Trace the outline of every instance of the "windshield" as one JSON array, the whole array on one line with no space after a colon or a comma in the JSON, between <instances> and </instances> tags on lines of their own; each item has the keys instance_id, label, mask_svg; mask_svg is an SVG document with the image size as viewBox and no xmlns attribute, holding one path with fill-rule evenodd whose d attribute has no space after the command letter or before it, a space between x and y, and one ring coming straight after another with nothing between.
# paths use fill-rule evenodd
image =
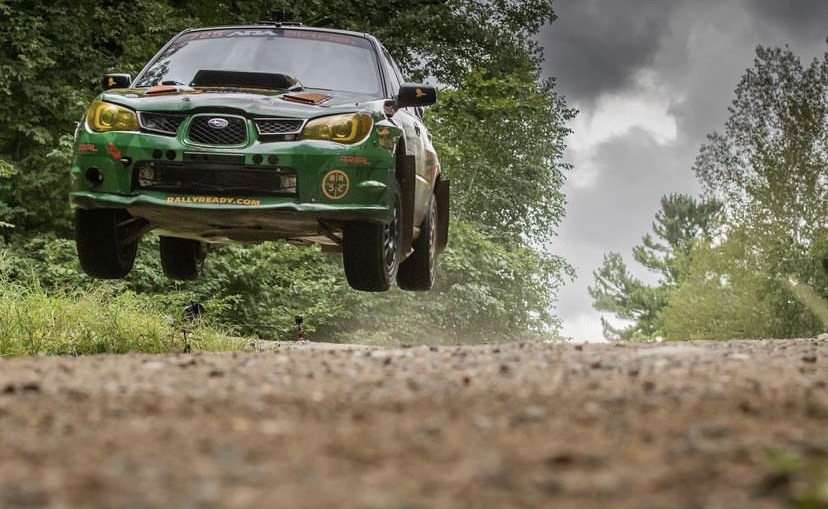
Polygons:
<instances>
[{"instance_id":1,"label":"windshield","mask_svg":"<svg viewBox=\"0 0 828 509\"><path fill-rule=\"evenodd\" d=\"M132 87L146 87L163 84L192 84L198 71L224 71L242 73L269 73L285 75L296 79L304 88L346 91L381 96L381 85L376 57L369 40L361 37L329 32L267 28L223 29L185 33L164 50L136 80Z\"/></svg>"}]
</instances>

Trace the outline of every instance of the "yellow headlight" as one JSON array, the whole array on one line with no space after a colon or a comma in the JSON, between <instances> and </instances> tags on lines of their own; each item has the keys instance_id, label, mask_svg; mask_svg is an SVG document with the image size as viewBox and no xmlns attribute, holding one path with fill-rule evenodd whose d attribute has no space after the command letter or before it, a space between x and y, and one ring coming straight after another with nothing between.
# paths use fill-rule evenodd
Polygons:
<instances>
[{"instance_id":1,"label":"yellow headlight","mask_svg":"<svg viewBox=\"0 0 828 509\"><path fill-rule=\"evenodd\" d=\"M372 118L366 114L342 114L314 119L308 122L305 127L302 134L303 138L308 139L328 140L345 144L352 144L361 141L366 138L372 129L373 123Z\"/></svg>"},{"instance_id":2,"label":"yellow headlight","mask_svg":"<svg viewBox=\"0 0 828 509\"><path fill-rule=\"evenodd\" d=\"M137 131L139 128L137 117L134 111L117 105L100 101L94 101L87 111L87 122L91 130L98 132L119 131Z\"/></svg>"}]
</instances>

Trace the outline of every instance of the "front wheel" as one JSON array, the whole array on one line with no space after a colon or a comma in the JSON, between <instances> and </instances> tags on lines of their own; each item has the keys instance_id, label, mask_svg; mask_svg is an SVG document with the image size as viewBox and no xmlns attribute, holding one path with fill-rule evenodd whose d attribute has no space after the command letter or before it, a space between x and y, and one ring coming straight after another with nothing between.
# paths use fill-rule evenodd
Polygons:
<instances>
[{"instance_id":1,"label":"front wheel","mask_svg":"<svg viewBox=\"0 0 828 509\"><path fill-rule=\"evenodd\" d=\"M346 277L350 286L358 290L373 292L387 291L395 279L398 271L402 238L402 211L399 191L395 188L393 192L392 217L388 224L370 221L348 221L343 228L343 260Z\"/></svg>"},{"instance_id":2,"label":"front wheel","mask_svg":"<svg viewBox=\"0 0 828 509\"><path fill-rule=\"evenodd\" d=\"M121 209L76 209L75 214L75 237L78 256L81 267L85 273L91 276L104 279L121 279L131 271L136 257L138 244L142 233L137 220L126 211Z\"/></svg>"},{"instance_id":3,"label":"front wheel","mask_svg":"<svg viewBox=\"0 0 828 509\"><path fill-rule=\"evenodd\" d=\"M437 235L438 213L436 199L432 194L426 216L422 222L419 235L413 244L414 251L400 266L397 276L397 284L403 290L426 291L431 289L435 280L437 257Z\"/></svg>"},{"instance_id":4,"label":"front wheel","mask_svg":"<svg viewBox=\"0 0 828 509\"><path fill-rule=\"evenodd\" d=\"M196 280L201 273L206 255L206 251L203 243L195 240L160 236L160 257L164 274L170 279L183 280Z\"/></svg>"}]
</instances>

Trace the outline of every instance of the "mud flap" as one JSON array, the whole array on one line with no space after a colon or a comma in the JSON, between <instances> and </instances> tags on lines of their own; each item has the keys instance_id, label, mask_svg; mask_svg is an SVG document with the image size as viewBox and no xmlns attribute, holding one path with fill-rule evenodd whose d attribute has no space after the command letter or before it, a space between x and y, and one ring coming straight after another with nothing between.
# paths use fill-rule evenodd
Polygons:
<instances>
[{"instance_id":1,"label":"mud flap","mask_svg":"<svg viewBox=\"0 0 828 509\"><path fill-rule=\"evenodd\" d=\"M450 189L450 180L446 179L438 178L435 187L435 195L437 202L437 241L436 249L439 254L444 250L448 242Z\"/></svg>"},{"instance_id":2,"label":"mud flap","mask_svg":"<svg viewBox=\"0 0 828 509\"><path fill-rule=\"evenodd\" d=\"M400 187L402 206L402 227L401 250L401 259L405 258L411 253L413 244L415 195L416 187L416 164L414 155L404 155L401 163L398 167L396 176Z\"/></svg>"}]
</instances>

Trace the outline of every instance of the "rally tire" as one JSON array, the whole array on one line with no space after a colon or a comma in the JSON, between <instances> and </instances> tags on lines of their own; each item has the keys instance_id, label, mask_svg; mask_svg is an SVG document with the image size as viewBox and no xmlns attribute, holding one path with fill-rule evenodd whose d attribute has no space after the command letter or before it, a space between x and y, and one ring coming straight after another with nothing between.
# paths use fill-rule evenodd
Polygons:
<instances>
[{"instance_id":1,"label":"rally tire","mask_svg":"<svg viewBox=\"0 0 828 509\"><path fill-rule=\"evenodd\" d=\"M396 278L400 263L400 255L402 239L402 207L398 188L394 186L392 197L392 219L386 223L363 220L348 221L343 227L343 261L346 277L350 286L357 290L372 292L380 292L388 290Z\"/></svg>"},{"instance_id":2,"label":"rally tire","mask_svg":"<svg viewBox=\"0 0 828 509\"><path fill-rule=\"evenodd\" d=\"M426 215L422 222L419 235L413 244L414 251L406 260L401 263L397 276L397 284L399 288L412 291L427 291L432 288L436 273L438 233L437 229L438 221L438 209L435 197L431 195Z\"/></svg>"},{"instance_id":3,"label":"rally tire","mask_svg":"<svg viewBox=\"0 0 828 509\"><path fill-rule=\"evenodd\" d=\"M202 271L206 254L204 243L195 240L160 236L160 256L163 272L168 278L176 280L194 280L198 278Z\"/></svg>"},{"instance_id":4,"label":"rally tire","mask_svg":"<svg viewBox=\"0 0 828 509\"><path fill-rule=\"evenodd\" d=\"M132 270L136 256L140 235L135 235L134 220L127 211L120 209L76 209L75 214L75 236L77 253L81 267L85 273L93 277L104 279L122 279Z\"/></svg>"}]
</instances>

